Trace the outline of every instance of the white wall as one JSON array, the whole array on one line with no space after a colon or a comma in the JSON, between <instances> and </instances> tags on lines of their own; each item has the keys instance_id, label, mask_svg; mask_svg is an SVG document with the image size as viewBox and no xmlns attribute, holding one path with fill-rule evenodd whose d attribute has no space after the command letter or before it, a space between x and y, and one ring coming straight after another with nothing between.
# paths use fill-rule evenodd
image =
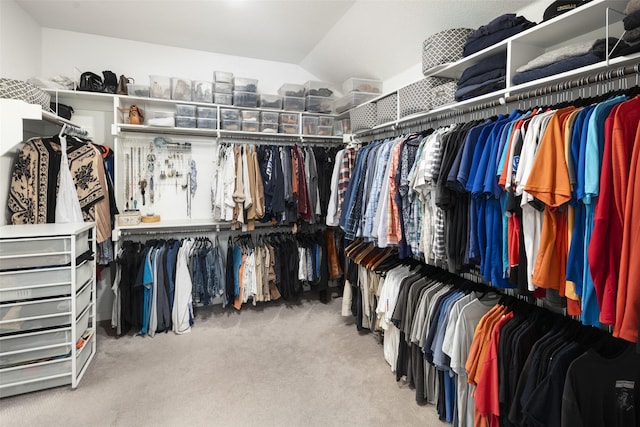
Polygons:
<instances>
[{"instance_id":1,"label":"white wall","mask_svg":"<svg viewBox=\"0 0 640 427\"><path fill-rule=\"evenodd\" d=\"M47 28L42 28L42 75L49 76L60 74L75 77L76 69L80 71L92 71L100 75L103 70L110 70L118 75L123 74L132 77L140 84L148 84L150 75L159 75L209 81L213 80L213 70L232 71L236 76L254 78L259 80L258 90L262 93L275 93L282 84L287 82L300 83L317 78L298 65L219 54L134 41Z\"/></svg>"},{"instance_id":2,"label":"white wall","mask_svg":"<svg viewBox=\"0 0 640 427\"><path fill-rule=\"evenodd\" d=\"M0 5L0 77L25 80L39 72L41 64L41 27L37 22L12 0L1 0Z\"/></svg>"}]
</instances>

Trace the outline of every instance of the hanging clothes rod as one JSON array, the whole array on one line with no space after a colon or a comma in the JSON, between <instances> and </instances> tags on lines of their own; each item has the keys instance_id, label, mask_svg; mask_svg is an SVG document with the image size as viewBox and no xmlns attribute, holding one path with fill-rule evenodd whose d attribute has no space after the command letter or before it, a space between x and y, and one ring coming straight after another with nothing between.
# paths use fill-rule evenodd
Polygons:
<instances>
[{"instance_id":1,"label":"hanging clothes rod","mask_svg":"<svg viewBox=\"0 0 640 427\"><path fill-rule=\"evenodd\" d=\"M428 111L416 116L398 120L375 128L354 133L359 138L370 136L381 136L385 134L397 135L398 131L417 126L451 120L468 114L486 111L524 100L533 99L550 94L570 91L574 89L634 75L640 74L640 62L615 69L603 71L572 79L508 96L482 103L466 106L462 108L456 108L438 113Z\"/></svg>"},{"instance_id":2,"label":"hanging clothes rod","mask_svg":"<svg viewBox=\"0 0 640 427\"><path fill-rule=\"evenodd\" d=\"M167 229L153 229L155 230L143 229L139 230L133 229L119 229L119 236L146 235L164 235L193 234L197 234L217 232L229 232L241 234L246 233L255 233L255 232L268 234L271 233L284 233L291 232L291 226L276 226L269 224L256 224L256 229L252 230L235 230L231 229L231 223L227 222L222 223L215 223L208 227L191 228L183 229L178 229L177 226L167 226Z\"/></svg>"}]
</instances>

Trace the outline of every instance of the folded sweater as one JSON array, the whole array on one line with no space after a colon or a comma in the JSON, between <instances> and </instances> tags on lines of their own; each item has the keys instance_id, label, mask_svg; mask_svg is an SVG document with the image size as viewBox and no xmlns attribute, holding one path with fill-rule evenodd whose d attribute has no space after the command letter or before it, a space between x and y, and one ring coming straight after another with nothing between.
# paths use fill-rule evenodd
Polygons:
<instances>
[{"instance_id":1,"label":"folded sweater","mask_svg":"<svg viewBox=\"0 0 640 427\"><path fill-rule=\"evenodd\" d=\"M516 85L535 80L540 79L585 66L600 62L602 59L600 55L592 52L579 56L567 58L552 64L546 66L515 74L512 81Z\"/></svg>"}]
</instances>

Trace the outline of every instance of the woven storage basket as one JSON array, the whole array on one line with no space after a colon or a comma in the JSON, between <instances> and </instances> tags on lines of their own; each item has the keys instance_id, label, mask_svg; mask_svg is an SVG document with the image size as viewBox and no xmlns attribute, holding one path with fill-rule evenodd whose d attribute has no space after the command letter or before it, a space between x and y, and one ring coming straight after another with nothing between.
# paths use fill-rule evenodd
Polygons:
<instances>
[{"instance_id":1,"label":"woven storage basket","mask_svg":"<svg viewBox=\"0 0 640 427\"><path fill-rule=\"evenodd\" d=\"M376 125L376 103L369 103L360 106L353 109L349 112L352 132L369 129Z\"/></svg>"},{"instance_id":2,"label":"woven storage basket","mask_svg":"<svg viewBox=\"0 0 640 427\"><path fill-rule=\"evenodd\" d=\"M377 101L377 112L376 125L379 125L396 120L397 118L397 101L398 97L397 92L381 99Z\"/></svg>"},{"instance_id":3,"label":"woven storage basket","mask_svg":"<svg viewBox=\"0 0 640 427\"><path fill-rule=\"evenodd\" d=\"M467 38L474 30L465 28L456 28L442 31L432 35L423 42L422 54L423 70L423 74L427 74L428 70L436 66L447 63L456 61L462 58L462 54Z\"/></svg>"},{"instance_id":4,"label":"woven storage basket","mask_svg":"<svg viewBox=\"0 0 640 427\"><path fill-rule=\"evenodd\" d=\"M431 89L435 87L451 81L450 79L446 79L434 77L427 77L400 89L398 92L400 108L400 118L405 117L409 115L430 110L432 108L431 99Z\"/></svg>"},{"instance_id":5,"label":"woven storage basket","mask_svg":"<svg viewBox=\"0 0 640 427\"><path fill-rule=\"evenodd\" d=\"M457 89L457 81L450 81L437 86L434 86L431 90L431 107L436 108L440 106L450 104L456 102L455 97L455 93Z\"/></svg>"}]
</instances>

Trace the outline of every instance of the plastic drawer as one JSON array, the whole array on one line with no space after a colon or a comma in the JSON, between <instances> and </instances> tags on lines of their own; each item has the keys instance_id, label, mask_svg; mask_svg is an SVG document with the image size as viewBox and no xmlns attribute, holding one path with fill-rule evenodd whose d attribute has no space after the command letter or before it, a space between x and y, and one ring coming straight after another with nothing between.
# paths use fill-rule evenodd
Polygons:
<instances>
[{"instance_id":1,"label":"plastic drawer","mask_svg":"<svg viewBox=\"0 0 640 427\"><path fill-rule=\"evenodd\" d=\"M150 94L149 87L149 86L142 85L138 85L129 83L128 85L127 83L127 93L129 96L142 97L148 98Z\"/></svg>"},{"instance_id":2,"label":"plastic drawer","mask_svg":"<svg viewBox=\"0 0 640 427\"><path fill-rule=\"evenodd\" d=\"M71 344L72 340L70 329L59 329L8 336L0 338L0 368L6 367L20 363L31 362L44 359L49 359L70 354L72 348Z\"/></svg>"},{"instance_id":3,"label":"plastic drawer","mask_svg":"<svg viewBox=\"0 0 640 427\"><path fill-rule=\"evenodd\" d=\"M65 385L71 384L71 376L68 375L58 377L39 381L30 382L25 384L14 385L0 388L0 398L27 393L44 389L57 387Z\"/></svg>"},{"instance_id":4,"label":"plastic drawer","mask_svg":"<svg viewBox=\"0 0 640 427\"><path fill-rule=\"evenodd\" d=\"M256 108L258 100L257 93L250 92L244 91L238 91L234 90L233 97L233 102L234 106Z\"/></svg>"},{"instance_id":5,"label":"plastic drawer","mask_svg":"<svg viewBox=\"0 0 640 427\"><path fill-rule=\"evenodd\" d=\"M366 79L358 78L350 78L343 83L342 87L343 93L356 92L364 92L373 93L378 95L382 93L382 88L383 82L379 80Z\"/></svg>"},{"instance_id":6,"label":"plastic drawer","mask_svg":"<svg viewBox=\"0 0 640 427\"><path fill-rule=\"evenodd\" d=\"M318 126L317 129L317 135L324 136L332 136L333 134L333 126Z\"/></svg>"},{"instance_id":7,"label":"plastic drawer","mask_svg":"<svg viewBox=\"0 0 640 427\"><path fill-rule=\"evenodd\" d=\"M221 111L221 118L223 121L228 120L233 120L235 121L240 120L240 114L239 110L222 108L220 111Z\"/></svg>"},{"instance_id":8,"label":"plastic drawer","mask_svg":"<svg viewBox=\"0 0 640 427\"><path fill-rule=\"evenodd\" d=\"M214 71L214 81L217 83L221 82L224 83L233 83L233 73L229 72L221 71Z\"/></svg>"},{"instance_id":9,"label":"plastic drawer","mask_svg":"<svg viewBox=\"0 0 640 427\"><path fill-rule=\"evenodd\" d=\"M259 119L260 115L258 111L245 110L241 112L242 120L245 121L252 121L256 122L260 120Z\"/></svg>"},{"instance_id":10,"label":"plastic drawer","mask_svg":"<svg viewBox=\"0 0 640 427\"><path fill-rule=\"evenodd\" d=\"M0 335L7 333L19 331L24 331L66 325L70 324L70 314L71 308L70 297L46 300L30 301L10 304L6 304L0 307Z\"/></svg>"},{"instance_id":11,"label":"plastic drawer","mask_svg":"<svg viewBox=\"0 0 640 427\"><path fill-rule=\"evenodd\" d=\"M301 84L285 83L278 89L278 93L280 96L295 97L304 97L305 87Z\"/></svg>"},{"instance_id":12,"label":"plastic drawer","mask_svg":"<svg viewBox=\"0 0 640 427\"><path fill-rule=\"evenodd\" d=\"M293 125L297 125L298 123L299 118L299 114L284 113L280 113L280 123L282 124Z\"/></svg>"},{"instance_id":13,"label":"plastic drawer","mask_svg":"<svg viewBox=\"0 0 640 427\"><path fill-rule=\"evenodd\" d=\"M68 265L71 261L71 255L61 253L71 251L71 238L62 237L47 237L28 239L5 239L1 240L0 249L0 257L11 257L10 259L1 259L0 269L14 269L36 267L42 267L60 265ZM89 230L81 233L76 236L76 253L79 255L89 250Z\"/></svg>"},{"instance_id":14,"label":"plastic drawer","mask_svg":"<svg viewBox=\"0 0 640 427\"><path fill-rule=\"evenodd\" d=\"M260 108L282 109L282 97L278 95L273 95L261 94L260 97Z\"/></svg>"},{"instance_id":15,"label":"plastic drawer","mask_svg":"<svg viewBox=\"0 0 640 427\"><path fill-rule=\"evenodd\" d=\"M185 128L195 128L196 126L196 118L194 117L186 117L176 116L176 127Z\"/></svg>"},{"instance_id":16,"label":"plastic drawer","mask_svg":"<svg viewBox=\"0 0 640 427\"><path fill-rule=\"evenodd\" d=\"M283 109L290 111L304 111L305 107L305 97L299 97L283 96Z\"/></svg>"},{"instance_id":17,"label":"plastic drawer","mask_svg":"<svg viewBox=\"0 0 640 427\"><path fill-rule=\"evenodd\" d=\"M239 77L235 77L233 80L234 87L234 91L246 92L257 93L258 80L256 79L247 78Z\"/></svg>"},{"instance_id":18,"label":"plastic drawer","mask_svg":"<svg viewBox=\"0 0 640 427\"><path fill-rule=\"evenodd\" d=\"M298 132L298 125L285 124L281 124L279 130L280 128L280 133L289 134L297 134Z\"/></svg>"},{"instance_id":19,"label":"plastic drawer","mask_svg":"<svg viewBox=\"0 0 640 427\"><path fill-rule=\"evenodd\" d=\"M197 118L201 118L216 119L217 115L216 108L206 107L197 107L197 109L196 114Z\"/></svg>"},{"instance_id":20,"label":"plastic drawer","mask_svg":"<svg viewBox=\"0 0 640 427\"><path fill-rule=\"evenodd\" d=\"M263 123L271 123L278 124L279 122L279 118L280 114L276 112L261 112L260 115L260 121Z\"/></svg>"},{"instance_id":21,"label":"plastic drawer","mask_svg":"<svg viewBox=\"0 0 640 427\"><path fill-rule=\"evenodd\" d=\"M7 272L0 272L0 302L5 302L36 298L42 298L59 296L71 294L71 269L67 267L22 270ZM86 261L76 267L76 283L81 286L93 277L92 263Z\"/></svg>"},{"instance_id":22,"label":"plastic drawer","mask_svg":"<svg viewBox=\"0 0 640 427\"><path fill-rule=\"evenodd\" d=\"M216 129L217 127L217 119L213 118L202 118L198 117L197 120L197 128Z\"/></svg>"},{"instance_id":23,"label":"plastic drawer","mask_svg":"<svg viewBox=\"0 0 640 427\"><path fill-rule=\"evenodd\" d=\"M237 120L222 120L222 124L221 129L223 130L236 131L240 131L241 121Z\"/></svg>"},{"instance_id":24,"label":"plastic drawer","mask_svg":"<svg viewBox=\"0 0 640 427\"><path fill-rule=\"evenodd\" d=\"M330 83L322 81L318 81L310 80L305 83L305 95L310 96L327 97L331 97L334 95L335 91L334 87Z\"/></svg>"},{"instance_id":25,"label":"plastic drawer","mask_svg":"<svg viewBox=\"0 0 640 427\"><path fill-rule=\"evenodd\" d=\"M260 131L262 132L269 133L277 133L278 131L278 124L276 123L261 123L260 127Z\"/></svg>"},{"instance_id":26,"label":"plastic drawer","mask_svg":"<svg viewBox=\"0 0 640 427\"><path fill-rule=\"evenodd\" d=\"M195 105L191 105L177 104L176 107L176 116L193 117L197 116L196 115L196 107Z\"/></svg>"},{"instance_id":27,"label":"plastic drawer","mask_svg":"<svg viewBox=\"0 0 640 427\"><path fill-rule=\"evenodd\" d=\"M318 119L317 117L303 117L302 120L302 124L303 134L308 135L317 135Z\"/></svg>"},{"instance_id":28,"label":"plastic drawer","mask_svg":"<svg viewBox=\"0 0 640 427\"><path fill-rule=\"evenodd\" d=\"M35 364L29 364L0 370L0 385L3 386L19 382L28 381L46 377L71 374L71 358L59 360L53 360Z\"/></svg>"},{"instance_id":29,"label":"plastic drawer","mask_svg":"<svg viewBox=\"0 0 640 427\"><path fill-rule=\"evenodd\" d=\"M193 81L192 90L192 97L193 101L197 102L201 102L212 103L213 99L212 83L208 81Z\"/></svg>"},{"instance_id":30,"label":"plastic drawer","mask_svg":"<svg viewBox=\"0 0 640 427\"><path fill-rule=\"evenodd\" d=\"M171 78L171 100L192 101L192 81L187 79L177 78Z\"/></svg>"},{"instance_id":31,"label":"plastic drawer","mask_svg":"<svg viewBox=\"0 0 640 427\"><path fill-rule=\"evenodd\" d=\"M318 125L321 126L329 126L333 127L334 121L333 117L318 117Z\"/></svg>"},{"instance_id":32,"label":"plastic drawer","mask_svg":"<svg viewBox=\"0 0 640 427\"><path fill-rule=\"evenodd\" d=\"M149 76L150 84L150 97L154 98L167 99L171 99L171 79L165 76L151 75Z\"/></svg>"},{"instance_id":33,"label":"plastic drawer","mask_svg":"<svg viewBox=\"0 0 640 427\"><path fill-rule=\"evenodd\" d=\"M306 97L306 110L310 112L325 113L331 113L334 108L334 102L332 98L319 96L312 96L310 95Z\"/></svg>"},{"instance_id":34,"label":"plastic drawer","mask_svg":"<svg viewBox=\"0 0 640 427\"><path fill-rule=\"evenodd\" d=\"M233 95L231 94L215 93L214 96L214 102L215 104L224 105L232 105L233 103Z\"/></svg>"},{"instance_id":35,"label":"plastic drawer","mask_svg":"<svg viewBox=\"0 0 640 427\"><path fill-rule=\"evenodd\" d=\"M232 83L228 83L216 82L214 85L215 90L213 91L216 93L223 94L227 94L231 95L233 92L233 85Z\"/></svg>"},{"instance_id":36,"label":"plastic drawer","mask_svg":"<svg viewBox=\"0 0 640 427\"><path fill-rule=\"evenodd\" d=\"M258 132L259 130L259 122L257 121L242 121L242 131L247 132Z\"/></svg>"}]
</instances>

